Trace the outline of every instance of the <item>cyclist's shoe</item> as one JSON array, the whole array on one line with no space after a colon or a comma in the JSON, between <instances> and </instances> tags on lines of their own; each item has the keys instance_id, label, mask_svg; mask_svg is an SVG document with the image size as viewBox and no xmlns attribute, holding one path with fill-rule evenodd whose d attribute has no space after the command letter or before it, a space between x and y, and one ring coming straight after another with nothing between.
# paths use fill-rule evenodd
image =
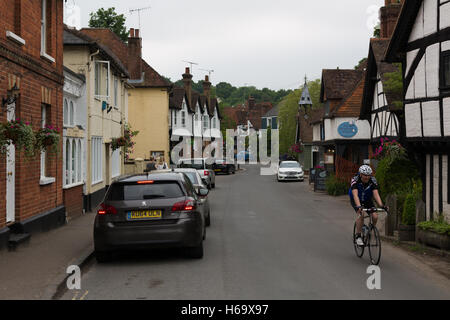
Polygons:
<instances>
[{"instance_id":1,"label":"cyclist's shoe","mask_svg":"<svg viewBox=\"0 0 450 320\"><path fill-rule=\"evenodd\" d=\"M364 246L364 243L361 237L358 237L356 240L356 244L359 246Z\"/></svg>"}]
</instances>

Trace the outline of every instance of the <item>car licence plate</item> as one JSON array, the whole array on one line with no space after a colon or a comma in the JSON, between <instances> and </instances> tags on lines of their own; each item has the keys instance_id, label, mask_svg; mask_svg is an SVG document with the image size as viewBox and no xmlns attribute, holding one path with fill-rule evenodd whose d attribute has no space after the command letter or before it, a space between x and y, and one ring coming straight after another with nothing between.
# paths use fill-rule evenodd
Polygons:
<instances>
[{"instance_id":1,"label":"car licence plate","mask_svg":"<svg viewBox=\"0 0 450 320\"><path fill-rule=\"evenodd\" d=\"M162 211L160 210L147 210L145 211L132 211L127 213L127 219L130 220L135 220L150 219L161 218L162 216Z\"/></svg>"},{"instance_id":2,"label":"car licence plate","mask_svg":"<svg viewBox=\"0 0 450 320\"><path fill-rule=\"evenodd\" d=\"M221 169L214 169L215 172L219 172L223 170Z\"/></svg>"}]
</instances>

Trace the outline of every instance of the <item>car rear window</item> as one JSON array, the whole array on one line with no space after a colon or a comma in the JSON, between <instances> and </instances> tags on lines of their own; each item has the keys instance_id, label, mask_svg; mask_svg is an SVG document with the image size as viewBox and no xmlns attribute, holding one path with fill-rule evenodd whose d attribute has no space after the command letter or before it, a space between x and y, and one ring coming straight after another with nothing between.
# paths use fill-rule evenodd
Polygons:
<instances>
[{"instance_id":1,"label":"car rear window","mask_svg":"<svg viewBox=\"0 0 450 320\"><path fill-rule=\"evenodd\" d=\"M144 200L162 198L176 198L183 197L184 194L179 184L175 182L156 182L152 184L113 184L110 191L108 195L108 201L134 200Z\"/></svg>"},{"instance_id":2,"label":"car rear window","mask_svg":"<svg viewBox=\"0 0 450 320\"><path fill-rule=\"evenodd\" d=\"M191 182L195 185L199 184L197 177L197 174L194 172L185 172L185 173L188 177Z\"/></svg>"},{"instance_id":3,"label":"car rear window","mask_svg":"<svg viewBox=\"0 0 450 320\"><path fill-rule=\"evenodd\" d=\"M193 168L198 170L203 169L204 169L204 162L199 160L195 161L190 160L192 161L187 160L189 161L182 161L179 165L178 167L183 168Z\"/></svg>"}]
</instances>

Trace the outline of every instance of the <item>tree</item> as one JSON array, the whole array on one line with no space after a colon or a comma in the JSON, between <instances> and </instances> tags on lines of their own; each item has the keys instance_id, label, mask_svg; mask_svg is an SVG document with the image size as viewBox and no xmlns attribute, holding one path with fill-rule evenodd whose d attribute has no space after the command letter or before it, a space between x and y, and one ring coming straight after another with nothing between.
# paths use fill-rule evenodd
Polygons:
<instances>
[{"instance_id":1,"label":"tree","mask_svg":"<svg viewBox=\"0 0 450 320\"><path fill-rule=\"evenodd\" d=\"M107 9L99 8L96 13L92 12L91 11L90 16L89 27L94 28L107 28L114 32L123 42L127 42L129 34L125 25L126 19L123 14L119 15L115 12L115 8L114 7Z\"/></svg>"},{"instance_id":2,"label":"tree","mask_svg":"<svg viewBox=\"0 0 450 320\"><path fill-rule=\"evenodd\" d=\"M279 113L278 117L281 124L279 135L280 146L279 147L280 154L288 153L289 148L294 144L295 140L297 124L297 114L299 110L298 101L299 103L303 88L300 88L287 95L279 104ZM308 82L308 88L313 104L311 109L317 109L323 107L320 101L320 97L321 83L320 79L316 79L316 80Z\"/></svg>"}]
</instances>

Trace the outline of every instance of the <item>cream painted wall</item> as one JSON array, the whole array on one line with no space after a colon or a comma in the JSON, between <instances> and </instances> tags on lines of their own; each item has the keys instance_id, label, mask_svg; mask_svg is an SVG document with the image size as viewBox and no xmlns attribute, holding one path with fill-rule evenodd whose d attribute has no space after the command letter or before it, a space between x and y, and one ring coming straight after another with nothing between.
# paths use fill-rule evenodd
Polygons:
<instances>
[{"instance_id":1,"label":"cream painted wall","mask_svg":"<svg viewBox=\"0 0 450 320\"><path fill-rule=\"evenodd\" d=\"M136 143L133 154L130 155L130 158L134 159L138 158L149 159L151 151L164 151L165 155L165 162L170 163L169 144L169 96L166 89L156 88L137 88L129 90L128 120L133 130L138 130L139 134L135 138Z\"/></svg>"},{"instance_id":2,"label":"cream painted wall","mask_svg":"<svg viewBox=\"0 0 450 320\"><path fill-rule=\"evenodd\" d=\"M90 194L102 189L111 183L111 156L112 152L109 147L109 156L106 155L106 143L110 143L112 137L120 137L123 133L123 125L120 124L122 118L125 118L126 107L127 101L125 84L113 68L110 69L109 88L109 98L105 98L99 99L95 97L95 66L94 62L90 60L90 53L87 47L66 47L64 49L64 65L71 70L77 73L83 74L86 78L87 113L87 134L88 138L86 151L87 155L86 182L86 193ZM103 178L101 182L92 185L92 173L91 142L93 136L103 137L102 152L102 162ZM114 83L113 81L116 76L119 80L118 93L118 103L117 108L113 108L109 114L106 110L102 111L102 100L106 101L112 105L114 97ZM103 72L101 81L106 84L106 72ZM96 54L93 60L105 60ZM121 174L124 174L124 166L121 164ZM123 163L123 154L120 161Z\"/></svg>"}]
</instances>

